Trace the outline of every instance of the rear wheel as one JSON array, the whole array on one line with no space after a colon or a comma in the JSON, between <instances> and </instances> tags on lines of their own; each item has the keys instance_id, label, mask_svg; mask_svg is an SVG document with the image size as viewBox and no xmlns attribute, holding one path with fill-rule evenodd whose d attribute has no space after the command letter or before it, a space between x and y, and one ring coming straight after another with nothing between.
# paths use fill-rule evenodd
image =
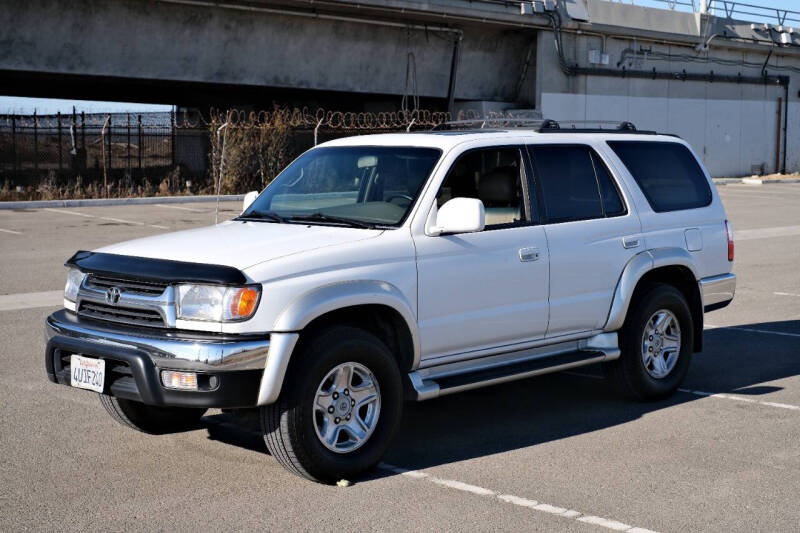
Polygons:
<instances>
[{"instance_id":1,"label":"rear wheel","mask_svg":"<svg viewBox=\"0 0 800 533\"><path fill-rule=\"evenodd\" d=\"M290 472L318 482L330 482L358 475L375 465L379 461L394 435L402 410L402 382L396 361L384 343L368 332L352 327L335 327L323 331L303 347L294 359L278 402L262 407L262 422L265 441L271 454Z\"/></svg>"},{"instance_id":2,"label":"rear wheel","mask_svg":"<svg viewBox=\"0 0 800 533\"><path fill-rule=\"evenodd\" d=\"M624 324L618 335L621 352L620 359L603 365L606 374L616 389L625 395L641 400L657 400L670 395L676 391L688 372L693 346L693 324L690 310L683 294L673 286L665 284L655 284L648 287L632 306Z\"/></svg>"},{"instance_id":3,"label":"rear wheel","mask_svg":"<svg viewBox=\"0 0 800 533\"><path fill-rule=\"evenodd\" d=\"M203 408L189 408L152 406L139 402L123 399L101 394L100 399L101 403L108 413L119 423L138 431L150 434L163 434L189 430L198 428L200 419L207 410Z\"/></svg>"}]
</instances>

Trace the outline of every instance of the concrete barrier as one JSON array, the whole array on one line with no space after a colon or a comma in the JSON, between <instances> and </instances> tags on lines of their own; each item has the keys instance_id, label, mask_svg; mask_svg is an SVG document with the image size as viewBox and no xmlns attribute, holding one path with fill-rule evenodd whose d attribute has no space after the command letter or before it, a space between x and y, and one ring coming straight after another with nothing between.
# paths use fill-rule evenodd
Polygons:
<instances>
[{"instance_id":1,"label":"concrete barrier","mask_svg":"<svg viewBox=\"0 0 800 533\"><path fill-rule=\"evenodd\" d=\"M204 195L200 196L176 196L132 198L111 198L89 199L18 201L0 202L0 210L6 209L82 207L99 206L129 205L166 204L174 204L208 202L215 202L218 197L214 195ZM220 195L220 201L243 201L245 195Z\"/></svg>"}]
</instances>

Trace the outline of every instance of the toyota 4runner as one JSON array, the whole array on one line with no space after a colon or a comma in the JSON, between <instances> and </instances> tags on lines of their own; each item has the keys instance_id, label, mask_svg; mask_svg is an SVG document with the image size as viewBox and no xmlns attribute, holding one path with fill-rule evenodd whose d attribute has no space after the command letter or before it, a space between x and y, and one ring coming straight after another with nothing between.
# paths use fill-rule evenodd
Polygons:
<instances>
[{"instance_id":1,"label":"toyota 4runner","mask_svg":"<svg viewBox=\"0 0 800 533\"><path fill-rule=\"evenodd\" d=\"M676 391L687 372L692 353L702 350L703 313L726 305L734 298L733 239L723 206L708 173L686 142L673 136L637 131L629 124L618 130L561 129L549 121L539 129L505 128L359 136L331 141L307 151L286 168L261 194L247 194L241 216L217 225L144 238L76 254L69 259L63 309L46 318L46 368L50 381L97 392L104 408L120 423L150 434L195 427L208 408L257 411L268 450L289 471L324 483L359 474L377 463L390 443L406 400L419 401L484 386L600 362L609 380L624 394L640 400L660 399Z\"/></svg>"}]
</instances>

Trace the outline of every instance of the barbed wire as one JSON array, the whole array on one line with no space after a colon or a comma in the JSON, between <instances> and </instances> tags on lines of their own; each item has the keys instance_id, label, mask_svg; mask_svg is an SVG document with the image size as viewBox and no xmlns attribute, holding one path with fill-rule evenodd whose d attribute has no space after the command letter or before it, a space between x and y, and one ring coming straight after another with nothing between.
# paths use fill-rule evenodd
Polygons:
<instances>
[{"instance_id":1,"label":"barbed wire","mask_svg":"<svg viewBox=\"0 0 800 533\"><path fill-rule=\"evenodd\" d=\"M308 129L321 128L339 130L385 130L406 128L411 123L419 127L433 127L449 120L451 115L447 112L417 109L408 111L374 112L353 112L326 110L321 107L313 111L305 108L277 108L270 111L265 110L249 112L237 109L227 110L212 109L209 123L221 124L228 122L229 127L257 128L281 125L297 129Z\"/></svg>"},{"instance_id":2,"label":"barbed wire","mask_svg":"<svg viewBox=\"0 0 800 533\"><path fill-rule=\"evenodd\" d=\"M76 128L100 128L109 116L113 117L111 127L116 131L129 125L133 129L138 127L138 117L145 117L141 127L146 130L167 130L171 128L193 130L217 127L227 121L230 128L256 129L280 126L301 130L312 130L316 128L328 130L366 130L373 131L406 129L410 125L417 129L432 128L448 121L513 118L510 114L502 112L491 112L484 114L476 110L462 110L452 116L449 112L422 109L375 112L358 112L327 110L319 107L312 111L308 107L298 108L277 107L272 110L250 111L238 109L211 109L207 118L200 114L184 110L174 117L163 112L129 114L123 113L76 113ZM7 129L11 127L12 117L16 128L23 129L37 127L41 130L56 129L58 124L56 115L6 115L0 115L0 128ZM61 127L68 130L72 123L72 114L62 114ZM155 117L162 117L162 123L154 123Z\"/></svg>"}]
</instances>

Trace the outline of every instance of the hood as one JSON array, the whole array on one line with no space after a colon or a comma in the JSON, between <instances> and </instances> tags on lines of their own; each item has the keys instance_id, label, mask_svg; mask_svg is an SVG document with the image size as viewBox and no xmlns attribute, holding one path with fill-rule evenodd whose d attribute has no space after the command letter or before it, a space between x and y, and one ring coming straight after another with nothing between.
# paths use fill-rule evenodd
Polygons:
<instances>
[{"instance_id":1,"label":"hood","mask_svg":"<svg viewBox=\"0 0 800 533\"><path fill-rule=\"evenodd\" d=\"M213 226L181 231L127 241L94 250L99 252L150 258L230 266L242 270L263 262L324 247L333 246L376 237L383 231L376 230L316 225L257 222L229 221Z\"/></svg>"}]
</instances>

